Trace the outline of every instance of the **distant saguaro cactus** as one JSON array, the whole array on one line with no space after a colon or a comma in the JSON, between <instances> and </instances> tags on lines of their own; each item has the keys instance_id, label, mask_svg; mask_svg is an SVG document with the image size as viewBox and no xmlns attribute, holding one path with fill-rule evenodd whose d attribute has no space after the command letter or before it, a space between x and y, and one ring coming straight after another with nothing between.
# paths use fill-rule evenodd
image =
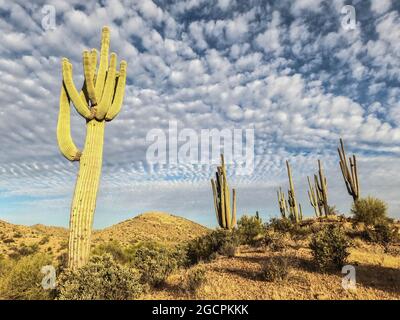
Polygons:
<instances>
[{"instance_id":1,"label":"distant saguaro cactus","mask_svg":"<svg viewBox=\"0 0 400 320\"><path fill-rule=\"evenodd\" d=\"M328 196L327 189L327 181L323 169L322 164L320 160L318 160L318 174L314 174L314 187L312 184L309 177L307 177L309 186L308 196L311 204L314 208L316 216L319 217L323 215L323 214L327 217L329 214Z\"/></svg>"},{"instance_id":2,"label":"distant saguaro cactus","mask_svg":"<svg viewBox=\"0 0 400 320\"><path fill-rule=\"evenodd\" d=\"M360 190L358 174L356 157L353 153L352 157L349 157L349 163L347 163L346 155L344 147L343 141L344 140L340 139L340 146L338 149L340 160L339 162L341 170L345 183L348 193L352 196L354 203L358 200L360 196Z\"/></svg>"},{"instance_id":3,"label":"distant saguaro cactus","mask_svg":"<svg viewBox=\"0 0 400 320\"><path fill-rule=\"evenodd\" d=\"M113 120L121 110L125 88L127 63L121 60L119 73L116 69L117 61L117 55L112 53L109 62L109 53L110 31L108 27L104 27L102 31L101 47L99 68L96 72L98 54L96 49L83 52L84 83L82 90L78 92L73 82L72 65L65 57L62 61L62 75L63 81L61 89L57 130L57 138L60 151L69 161L79 161L80 165L71 208L70 221L68 266L73 269L81 267L88 262L90 247L90 240L97 194L101 172L105 122ZM72 139L70 129L70 104L71 100L80 115L86 120L86 138L83 151L78 150Z\"/></svg>"},{"instance_id":4,"label":"distant saguaro cactus","mask_svg":"<svg viewBox=\"0 0 400 320\"><path fill-rule=\"evenodd\" d=\"M235 227L236 223L236 190L232 188L232 212L230 205L230 192L227 180L226 173L224 158L223 154L221 154L221 166L218 166L216 174L216 179L211 179L211 183L213 192L214 204L217 220L220 227L224 229L230 230Z\"/></svg>"},{"instance_id":5,"label":"distant saguaro cactus","mask_svg":"<svg viewBox=\"0 0 400 320\"><path fill-rule=\"evenodd\" d=\"M297 203L297 202L294 185L292 177L291 168L288 160L286 162L287 169L289 181L288 200L290 215L291 219L295 221L297 223L301 220L302 216L302 214L301 205Z\"/></svg>"},{"instance_id":6,"label":"distant saguaro cactus","mask_svg":"<svg viewBox=\"0 0 400 320\"><path fill-rule=\"evenodd\" d=\"M287 211L288 211L287 207L287 203L285 198L285 194L282 190L282 188L279 188L279 189L277 192L279 208L280 210L281 216L283 219L287 218Z\"/></svg>"}]
</instances>

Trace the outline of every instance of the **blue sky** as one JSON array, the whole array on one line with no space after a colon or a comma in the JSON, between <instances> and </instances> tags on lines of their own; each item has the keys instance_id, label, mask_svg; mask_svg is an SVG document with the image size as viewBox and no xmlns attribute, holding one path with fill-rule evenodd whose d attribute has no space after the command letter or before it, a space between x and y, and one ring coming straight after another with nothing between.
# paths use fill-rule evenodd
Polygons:
<instances>
[{"instance_id":1,"label":"blue sky","mask_svg":"<svg viewBox=\"0 0 400 320\"><path fill-rule=\"evenodd\" d=\"M47 0L34 2L0 0L0 214L0 219L22 224L40 223L67 226L73 190L78 167L64 159L58 151L55 134L58 111L58 98L61 80L61 57L68 57L74 65L75 83L82 83L81 53L85 49L99 46L101 29L104 24L111 27L111 49L128 62L128 79L123 110L115 120L107 125L102 176L94 226L100 228L150 210L167 211L211 226L215 225L211 189L209 181L216 167L184 164L162 166L153 174L146 163L147 133L156 128L167 130L169 121L176 121L181 129L255 129L255 171L249 176L237 176L230 171L230 182L238 191L238 214L259 212L266 219L277 214L276 188L287 185L284 161L288 158L292 165L298 196L307 216L313 213L307 198L306 176L317 170L317 159L322 159L327 173L330 202L347 214L351 203L340 174L336 149L339 137L343 137L348 151L358 155L362 195L374 195L388 202L390 215L399 218L400 154L400 3L394 0L332 1L315 0L279 1L198 0L180 1L82 1ZM345 30L341 25L343 5L353 5L356 10L356 30ZM83 147L85 122L74 112L72 116L73 138L79 146ZM43 30L44 5L55 6L56 26L51 30Z\"/></svg>"}]
</instances>

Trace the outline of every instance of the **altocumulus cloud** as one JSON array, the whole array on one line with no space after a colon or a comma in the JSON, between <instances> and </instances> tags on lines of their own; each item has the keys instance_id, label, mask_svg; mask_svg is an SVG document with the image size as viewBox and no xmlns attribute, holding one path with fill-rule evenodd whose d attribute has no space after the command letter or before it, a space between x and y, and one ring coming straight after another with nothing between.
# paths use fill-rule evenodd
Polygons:
<instances>
[{"instance_id":1,"label":"altocumulus cloud","mask_svg":"<svg viewBox=\"0 0 400 320\"><path fill-rule=\"evenodd\" d=\"M19 223L46 223L66 226L77 167L63 159L57 148L55 133L58 110L58 97L61 80L60 61L64 55L73 61L76 84L82 81L81 53L84 48L98 47L101 27L108 24L112 29L111 48L128 61L129 73L123 112L106 129L104 164L95 227L102 227L148 210L168 211L210 225L215 224L209 180L215 168L211 166L184 164L160 166L153 174L146 162L146 133L153 128L167 129L169 121L177 121L179 128L206 129L255 129L255 171L249 176L231 175L230 182L238 189L238 207L240 214L260 211L264 217L277 215L275 188L286 183L284 160L290 158L301 203L308 214L312 212L306 197L306 177L316 169L316 161L319 157L325 164L332 203L347 213L350 203L339 172L336 148L339 137L344 137L348 151L355 152L359 158L362 193L375 195L389 202L391 215L399 218L400 154L400 14L398 1L390 0L353 1L357 14L356 30L344 30L341 26L341 8L350 2L342 0L256 1L220 0L159 1L143 0L72 1L54 0L29 2L0 0L0 218ZM43 5L52 5L56 10L56 29L47 31L42 29ZM84 121L74 112L72 117L73 137L81 147L84 137Z\"/></svg>"}]
</instances>

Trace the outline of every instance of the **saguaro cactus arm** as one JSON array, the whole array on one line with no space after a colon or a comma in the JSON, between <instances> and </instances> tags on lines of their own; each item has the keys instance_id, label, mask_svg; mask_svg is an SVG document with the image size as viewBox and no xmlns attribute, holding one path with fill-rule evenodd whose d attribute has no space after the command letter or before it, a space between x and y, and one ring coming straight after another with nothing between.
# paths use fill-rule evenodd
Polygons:
<instances>
[{"instance_id":1,"label":"saguaro cactus arm","mask_svg":"<svg viewBox=\"0 0 400 320\"><path fill-rule=\"evenodd\" d=\"M72 70L72 65L67 58L63 58L62 65L62 71L64 84L69 96L73 103L78 113L82 116L88 120L93 119L93 114L90 112L89 107L86 102L78 92L73 81Z\"/></svg>"},{"instance_id":2,"label":"saguaro cactus arm","mask_svg":"<svg viewBox=\"0 0 400 320\"><path fill-rule=\"evenodd\" d=\"M93 62L94 63L92 54L85 50L83 53L83 66L85 79L85 83L88 95L89 100L90 99L92 106L96 106L97 104L97 100L95 92L94 80L95 68L96 65L93 66Z\"/></svg>"},{"instance_id":3,"label":"saguaro cactus arm","mask_svg":"<svg viewBox=\"0 0 400 320\"><path fill-rule=\"evenodd\" d=\"M101 48L100 53L100 60L98 73L97 75L95 88L96 96L100 99L102 98L103 88L104 88L108 66L110 38L110 32L108 28L104 27L102 30Z\"/></svg>"},{"instance_id":4,"label":"saguaro cactus arm","mask_svg":"<svg viewBox=\"0 0 400 320\"><path fill-rule=\"evenodd\" d=\"M121 109L123 101L124 94L126 81L126 72L127 64L125 61L121 61L120 66L120 71L118 76L117 77L116 82L116 86L115 95L112 104L107 113L105 117L106 121L110 121L116 117L119 113Z\"/></svg>"},{"instance_id":5,"label":"saguaro cactus arm","mask_svg":"<svg viewBox=\"0 0 400 320\"><path fill-rule=\"evenodd\" d=\"M64 85L62 85L61 90L59 102L59 113L57 125L57 139L60 151L68 160L73 161L79 161L81 156L81 152L76 146L72 139L70 127L70 102L67 94L65 90Z\"/></svg>"}]
</instances>

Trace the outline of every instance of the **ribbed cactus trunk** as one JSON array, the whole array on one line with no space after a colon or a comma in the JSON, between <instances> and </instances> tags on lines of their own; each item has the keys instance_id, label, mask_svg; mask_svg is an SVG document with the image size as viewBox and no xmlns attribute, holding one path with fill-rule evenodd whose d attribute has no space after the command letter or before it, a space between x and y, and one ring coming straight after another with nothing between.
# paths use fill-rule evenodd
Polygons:
<instances>
[{"instance_id":1,"label":"ribbed cactus trunk","mask_svg":"<svg viewBox=\"0 0 400 320\"><path fill-rule=\"evenodd\" d=\"M94 119L87 123L87 132L84 150L80 159L80 165L71 209L70 222L69 249L68 265L74 268L78 268L86 264L89 258L90 248L90 241L94 214L96 205L96 201L101 172L105 125L105 121L98 121Z\"/></svg>"}]
</instances>

